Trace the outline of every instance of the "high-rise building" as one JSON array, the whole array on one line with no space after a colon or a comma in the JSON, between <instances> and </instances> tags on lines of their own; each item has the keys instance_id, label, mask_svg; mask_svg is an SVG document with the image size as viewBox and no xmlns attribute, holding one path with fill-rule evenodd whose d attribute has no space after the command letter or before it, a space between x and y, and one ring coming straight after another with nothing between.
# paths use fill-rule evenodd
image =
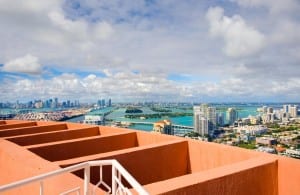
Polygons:
<instances>
[{"instance_id":1,"label":"high-rise building","mask_svg":"<svg viewBox=\"0 0 300 195\"><path fill-rule=\"evenodd\" d=\"M217 120L216 116L217 118L216 111L216 107L207 107L207 112L208 128L209 134L213 133L214 130L216 130L217 124Z\"/></svg>"},{"instance_id":2,"label":"high-rise building","mask_svg":"<svg viewBox=\"0 0 300 195\"><path fill-rule=\"evenodd\" d=\"M200 127L199 132L200 135L205 136L203 135L208 135L209 133L209 123L207 118L205 117L200 117L199 122Z\"/></svg>"},{"instance_id":3,"label":"high-rise building","mask_svg":"<svg viewBox=\"0 0 300 195\"><path fill-rule=\"evenodd\" d=\"M298 106L296 105L293 106L289 105L289 111L290 117L295 118L298 116Z\"/></svg>"},{"instance_id":4,"label":"high-rise building","mask_svg":"<svg viewBox=\"0 0 300 195\"><path fill-rule=\"evenodd\" d=\"M200 116L202 115L201 108L200 106L195 106L193 107L194 115L194 131L200 134Z\"/></svg>"},{"instance_id":5,"label":"high-rise building","mask_svg":"<svg viewBox=\"0 0 300 195\"><path fill-rule=\"evenodd\" d=\"M55 108L57 108L59 103L58 102L58 98L54 98L55 106Z\"/></svg>"},{"instance_id":6,"label":"high-rise building","mask_svg":"<svg viewBox=\"0 0 300 195\"><path fill-rule=\"evenodd\" d=\"M224 124L224 114L222 113L217 113L217 126L223 126Z\"/></svg>"},{"instance_id":7,"label":"high-rise building","mask_svg":"<svg viewBox=\"0 0 300 195\"><path fill-rule=\"evenodd\" d=\"M268 107L267 109L267 113L273 113L274 109L273 111L273 107Z\"/></svg>"},{"instance_id":8,"label":"high-rise building","mask_svg":"<svg viewBox=\"0 0 300 195\"><path fill-rule=\"evenodd\" d=\"M112 102L110 98L108 101L108 107L111 107L112 106Z\"/></svg>"},{"instance_id":9,"label":"high-rise building","mask_svg":"<svg viewBox=\"0 0 300 195\"><path fill-rule=\"evenodd\" d=\"M289 105L283 105L283 113L288 113L289 111Z\"/></svg>"},{"instance_id":10,"label":"high-rise building","mask_svg":"<svg viewBox=\"0 0 300 195\"><path fill-rule=\"evenodd\" d=\"M268 109L268 107L267 106L263 106L262 109L263 113L266 114Z\"/></svg>"},{"instance_id":11,"label":"high-rise building","mask_svg":"<svg viewBox=\"0 0 300 195\"><path fill-rule=\"evenodd\" d=\"M210 107L206 104L202 104L199 106L194 106L194 128L196 132L203 136L205 135L212 134L215 129L216 129L217 123L216 108L214 107Z\"/></svg>"},{"instance_id":12,"label":"high-rise building","mask_svg":"<svg viewBox=\"0 0 300 195\"><path fill-rule=\"evenodd\" d=\"M233 108L228 108L227 113L226 111L226 116L228 124L230 125L234 124L234 123L237 119L238 118L238 114L236 110Z\"/></svg>"}]
</instances>

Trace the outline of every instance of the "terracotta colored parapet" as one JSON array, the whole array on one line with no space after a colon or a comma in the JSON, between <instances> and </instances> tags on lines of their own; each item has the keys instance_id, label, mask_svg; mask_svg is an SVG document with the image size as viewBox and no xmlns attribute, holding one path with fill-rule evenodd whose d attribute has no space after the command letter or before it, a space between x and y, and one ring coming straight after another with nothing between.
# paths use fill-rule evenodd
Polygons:
<instances>
[{"instance_id":1,"label":"terracotta colored parapet","mask_svg":"<svg viewBox=\"0 0 300 195\"><path fill-rule=\"evenodd\" d=\"M154 143L160 143L165 141L178 140L187 140L185 139L173 136L162 134L151 132L152 133L140 131L136 131L137 133L138 141L139 145L146 145Z\"/></svg>"},{"instance_id":2,"label":"terracotta colored parapet","mask_svg":"<svg viewBox=\"0 0 300 195\"><path fill-rule=\"evenodd\" d=\"M278 156L278 182L279 194L286 195L284 194L293 195L299 195L300 193L300 164L299 159L295 159L283 157Z\"/></svg>"},{"instance_id":3,"label":"terracotta colored parapet","mask_svg":"<svg viewBox=\"0 0 300 195\"><path fill-rule=\"evenodd\" d=\"M34 134L18 136L7 138L8 141L11 141L19 145L24 146L40 144L45 143L54 142L58 141L75 139L80 138L95 136L100 135L99 131L99 127L84 127L86 128L76 129L72 130L72 129L49 132Z\"/></svg>"},{"instance_id":4,"label":"terracotta colored parapet","mask_svg":"<svg viewBox=\"0 0 300 195\"><path fill-rule=\"evenodd\" d=\"M55 162L61 166L61 167L65 167L82 162L90 160L115 159L139 182L144 185L146 184L184 175L189 174L188 169L188 164L187 141L182 141L175 140L171 141L165 142L132 148L95 155L88 156L61 161ZM92 180L90 181L96 182L99 178L99 169L92 169ZM107 171L105 174L105 178L107 181L111 180L111 172ZM82 176L82 172L77 174Z\"/></svg>"},{"instance_id":5,"label":"terracotta colored parapet","mask_svg":"<svg viewBox=\"0 0 300 195\"><path fill-rule=\"evenodd\" d=\"M94 126L76 123L48 122L35 122L8 120L0 124L3 129L0 132L0 185L5 184L64 167L91 160L115 159L139 182L152 194L188 194L253 195L298 195L300 191L300 161L296 159L249 150L235 147L172 136L127 129L103 126ZM73 175L68 174L57 179L47 181L47 194L60 194L65 187L76 185L83 180ZM20 190L15 190L13 194L32 194L39 191L36 184ZM91 169L91 179L92 183L98 182L99 176L99 167ZM103 179L110 183L112 171L109 166L103 169ZM83 171L77 171L76 175L83 177ZM130 187L127 183L123 185Z\"/></svg>"},{"instance_id":6,"label":"terracotta colored parapet","mask_svg":"<svg viewBox=\"0 0 300 195\"><path fill-rule=\"evenodd\" d=\"M0 125L0 130L3 130L15 128L27 127L31 126L35 126L38 124L35 122L21 122L13 124L8 124L8 123L4 125Z\"/></svg>"},{"instance_id":7,"label":"terracotta colored parapet","mask_svg":"<svg viewBox=\"0 0 300 195\"><path fill-rule=\"evenodd\" d=\"M0 125L2 125L6 124L6 122L1 120L0 121Z\"/></svg>"},{"instance_id":8,"label":"terracotta colored parapet","mask_svg":"<svg viewBox=\"0 0 300 195\"><path fill-rule=\"evenodd\" d=\"M13 182L28 178L59 169L60 167L48 161L43 159L19 146L8 141L0 139L0 171L1 175L0 180L0 185L4 185ZM44 194L60 194L60 193L79 186L83 186L83 180L69 173L61 175L48 179L44 181ZM39 183L35 183L1 193L1 195L32 194L39 194ZM100 194L104 194L103 191L96 189ZM82 190L80 194L83 194Z\"/></svg>"},{"instance_id":9,"label":"terracotta colored parapet","mask_svg":"<svg viewBox=\"0 0 300 195\"><path fill-rule=\"evenodd\" d=\"M230 164L249 159L262 155L264 155L264 153L257 152L250 150L219 144L193 140L189 140L189 146L190 166L191 172L197 172L225 165Z\"/></svg>"},{"instance_id":10,"label":"terracotta colored parapet","mask_svg":"<svg viewBox=\"0 0 300 195\"><path fill-rule=\"evenodd\" d=\"M73 140L64 141L55 143L55 142L47 144L31 146L26 148L29 150L46 159L50 161L66 160L67 159L88 155L107 152L126 148L135 147L137 146L136 135L135 131L130 133L123 133L111 135L98 136Z\"/></svg>"},{"instance_id":11,"label":"terracotta colored parapet","mask_svg":"<svg viewBox=\"0 0 300 195\"><path fill-rule=\"evenodd\" d=\"M66 124L61 123L57 123L59 124L55 124L46 126L34 126L32 125L28 127L25 127L25 126L21 128L22 127L8 129L6 130L0 130L0 137L6 137L20 135L32 134L39 133L54 131L63 130L67 129L67 128Z\"/></svg>"},{"instance_id":12,"label":"terracotta colored parapet","mask_svg":"<svg viewBox=\"0 0 300 195\"><path fill-rule=\"evenodd\" d=\"M278 190L277 185L278 181L277 170L277 160L273 158L255 158L252 159L233 164L191 174L151 184L144 186L147 191L151 194L191 194L204 195L211 194L234 195L241 195L239 194L248 195L260 194L267 195L278 195Z\"/></svg>"}]
</instances>

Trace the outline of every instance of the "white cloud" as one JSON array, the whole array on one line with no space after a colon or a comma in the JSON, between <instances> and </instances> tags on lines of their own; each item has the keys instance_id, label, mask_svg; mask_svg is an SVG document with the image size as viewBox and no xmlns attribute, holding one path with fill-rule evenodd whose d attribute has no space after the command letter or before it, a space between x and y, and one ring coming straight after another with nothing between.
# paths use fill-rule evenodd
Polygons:
<instances>
[{"instance_id":1,"label":"white cloud","mask_svg":"<svg viewBox=\"0 0 300 195\"><path fill-rule=\"evenodd\" d=\"M231 57L242 57L251 55L255 54L261 50L265 46L264 39L264 35L255 29L255 28L248 25L246 23L242 17L238 15L234 15L233 17L228 17L224 15L224 10L219 7L212 7L207 12L206 17L209 22L210 26L210 32L212 36L218 37L222 37L225 42L225 46L224 50L227 55Z\"/></svg>"},{"instance_id":2,"label":"white cloud","mask_svg":"<svg viewBox=\"0 0 300 195\"><path fill-rule=\"evenodd\" d=\"M42 66L39 62L38 58L30 54L28 54L22 57L18 58L17 58L6 63L4 65L2 68L3 71L10 72L17 72L31 74L40 74L42 70Z\"/></svg>"},{"instance_id":3,"label":"white cloud","mask_svg":"<svg viewBox=\"0 0 300 195\"><path fill-rule=\"evenodd\" d=\"M106 40L113 35L114 31L115 31L110 24L104 21L105 22L100 22L96 24L93 31L94 31L94 34L95 38L99 39L100 40Z\"/></svg>"},{"instance_id":4,"label":"white cloud","mask_svg":"<svg viewBox=\"0 0 300 195\"><path fill-rule=\"evenodd\" d=\"M209 97L213 101L218 97L221 102L223 97L232 100L238 98L251 101L253 97L268 96L268 93L278 95L292 94L295 89L290 83L285 91L280 89L274 83L285 86L286 78L297 78L300 72L299 68L300 56L299 23L298 0L282 0L233 0L242 7L232 6L232 2L208 1L203 2L174 0L168 1L150 1L146 4L144 0L126 1L119 0L103 1L93 0L89 1L33 0L0 0L0 37L1 46L0 63L5 65L1 70L7 68L11 71L26 71L31 70L8 63L25 54L33 54L37 59L36 63L40 65L40 69L32 69L29 73L42 73L40 77L35 77L25 80L23 76L12 78L15 74L0 73L0 93L11 99L19 95L34 98L50 96L93 99L107 95L122 100L148 99L157 100L193 99ZM188 73L192 79L176 78L167 75L183 75ZM72 73L81 71L90 76L82 78ZM14 93L6 94L7 89L16 89ZM226 15L221 7L207 8L218 5L224 7ZM56 72L67 72L71 74L61 74ZM95 75L104 74L103 78Z\"/></svg>"},{"instance_id":5,"label":"white cloud","mask_svg":"<svg viewBox=\"0 0 300 195\"><path fill-rule=\"evenodd\" d=\"M282 12L286 12L286 13L300 10L300 5L298 0L232 0L230 1L237 2L240 6L249 7L265 7L269 9L272 14L277 14Z\"/></svg>"},{"instance_id":6,"label":"white cloud","mask_svg":"<svg viewBox=\"0 0 300 195\"><path fill-rule=\"evenodd\" d=\"M0 84L0 92L6 89L12 89L5 93L5 98L10 98L10 100L16 100L20 98L14 94L22 94L22 98L29 100L33 97L44 99L51 97L57 97L62 100L69 99L78 99L81 101L95 101L101 97L110 97L116 101L133 101L137 100L144 101L150 100L163 101L200 101L213 101L219 98L222 101L240 101L246 98L252 98L252 100L261 100L258 98L273 97L279 97L286 93L285 97L289 97L296 100L299 95L300 86L300 82L299 78L291 78L284 82L280 81L264 81L264 83L259 79L244 79L236 77L232 77L224 79L219 82L194 82L188 83L169 81L166 77L154 75L129 73L124 72L105 77L99 77L93 74L88 75L82 78L75 74L63 74L52 78L48 80L44 79L31 80L27 79L19 79L14 82L8 81Z\"/></svg>"}]
</instances>

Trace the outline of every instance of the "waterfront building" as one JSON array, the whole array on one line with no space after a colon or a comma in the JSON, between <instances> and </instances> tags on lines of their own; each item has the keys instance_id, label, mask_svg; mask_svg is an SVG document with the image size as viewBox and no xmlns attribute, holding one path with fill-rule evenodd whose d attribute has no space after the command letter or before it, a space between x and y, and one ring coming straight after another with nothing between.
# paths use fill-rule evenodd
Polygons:
<instances>
[{"instance_id":1,"label":"waterfront building","mask_svg":"<svg viewBox=\"0 0 300 195\"><path fill-rule=\"evenodd\" d=\"M260 117L258 116L250 116L249 119L250 119L250 123L251 125L255 125L259 124L260 120Z\"/></svg>"},{"instance_id":2,"label":"waterfront building","mask_svg":"<svg viewBox=\"0 0 300 195\"><path fill-rule=\"evenodd\" d=\"M273 107L268 107L267 109L267 113L273 113L274 109L273 111Z\"/></svg>"},{"instance_id":3,"label":"waterfront building","mask_svg":"<svg viewBox=\"0 0 300 195\"><path fill-rule=\"evenodd\" d=\"M250 118L242 118L243 125L247 125L251 124L251 122Z\"/></svg>"},{"instance_id":4,"label":"waterfront building","mask_svg":"<svg viewBox=\"0 0 300 195\"><path fill-rule=\"evenodd\" d=\"M234 128L235 132L238 133L242 134L257 135L262 135L262 134L267 132L267 127L262 125L256 125L252 126L244 125L246 126L242 126Z\"/></svg>"},{"instance_id":5,"label":"waterfront building","mask_svg":"<svg viewBox=\"0 0 300 195\"><path fill-rule=\"evenodd\" d=\"M200 129L200 118L203 117L203 113L200 106L195 106L193 107L194 117L194 131L200 134L201 134Z\"/></svg>"},{"instance_id":6,"label":"waterfront building","mask_svg":"<svg viewBox=\"0 0 300 195\"><path fill-rule=\"evenodd\" d=\"M298 106L296 105L293 106L289 105L289 111L290 117L295 118L297 118L298 114Z\"/></svg>"},{"instance_id":7,"label":"waterfront building","mask_svg":"<svg viewBox=\"0 0 300 195\"><path fill-rule=\"evenodd\" d=\"M268 109L268 107L267 106L263 106L262 109L262 110L264 114L267 113Z\"/></svg>"},{"instance_id":8,"label":"waterfront building","mask_svg":"<svg viewBox=\"0 0 300 195\"><path fill-rule=\"evenodd\" d=\"M216 109L217 108L208 106L208 104L202 104L199 106L194 106L194 130L203 136L206 135L212 135L217 126L217 120Z\"/></svg>"},{"instance_id":9,"label":"waterfront building","mask_svg":"<svg viewBox=\"0 0 300 195\"><path fill-rule=\"evenodd\" d=\"M285 151L285 155L300 159L300 149L286 149Z\"/></svg>"},{"instance_id":10,"label":"waterfront building","mask_svg":"<svg viewBox=\"0 0 300 195\"><path fill-rule=\"evenodd\" d=\"M273 154L277 153L275 152L277 151L273 148L265 146L261 146L257 148L256 151L268 153Z\"/></svg>"},{"instance_id":11,"label":"waterfront building","mask_svg":"<svg viewBox=\"0 0 300 195\"><path fill-rule=\"evenodd\" d=\"M283 113L288 113L289 111L289 105L283 105Z\"/></svg>"},{"instance_id":12,"label":"waterfront building","mask_svg":"<svg viewBox=\"0 0 300 195\"><path fill-rule=\"evenodd\" d=\"M207 118L205 117L200 117L199 121L199 125L200 125L199 131L198 133L203 137L205 136L203 135L208 135L209 133L209 123Z\"/></svg>"},{"instance_id":13,"label":"waterfront building","mask_svg":"<svg viewBox=\"0 0 300 195\"><path fill-rule=\"evenodd\" d=\"M112 105L112 100L110 98L108 101L108 107L111 107Z\"/></svg>"},{"instance_id":14,"label":"waterfront building","mask_svg":"<svg viewBox=\"0 0 300 195\"><path fill-rule=\"evenodd\" d=\"M234 123L237 119L238 118L238 114L236 110L233 108L228 108L227 112L226 113L227 121L229 125L235 124Z\"/></svg>"},{"instance_id":15,"label":"waterfront building","mask_svg":"<svg viewBox=\"0 0 300 195\"><path fill-rule=\"evenodd\" d=\"M225 122L224 121L224 114L222 113L217 113L217 117L216 115L217 121L217 126L224 126Z\"/></svg>"},{"instance_id":16,"label":"waterfront building","mask_svg":"<svg viewBox=\"0 0 300 195\"><path fill-rule=\"evenodd\" d=\"M262 123L265 124L269 123L273 123L275 119L275 114L273 113L269 113L262 115L261 119L262 117Z\"/></svg>"},{"instance_id":17,"label":"waterfront building","mask_svg":"<svg viewBox=\"0 0 300 195\"><path fill-rule=\"evenodd\" d=\"M267 145L275 145L277 144L277 140L275 138L267 137L256 137L256 144Z\"/></svg>"},{"instance_id":18,"label":"waterfront building","mask_svg":"<svg viewBox=\"0 0 300 195\"><path fill-rule=\"evenodd\" d=\"M102 115L85 115L84 118L83 122L84 124L97 125L104 125L105 121L104 116Z\"/></svg>"},{"instance_id":19,"label":"waterfront building","mask_svg":"<svg viewBox=\"0 0 300 195\"><path fill-rule=\"evenodd\" d=\"M174 130L172 126L172 122L169 120L160 120L162 121L155 122L153 125L153 131L159 133L171 135L174 135Z\"/></svg>"}]
</instances>

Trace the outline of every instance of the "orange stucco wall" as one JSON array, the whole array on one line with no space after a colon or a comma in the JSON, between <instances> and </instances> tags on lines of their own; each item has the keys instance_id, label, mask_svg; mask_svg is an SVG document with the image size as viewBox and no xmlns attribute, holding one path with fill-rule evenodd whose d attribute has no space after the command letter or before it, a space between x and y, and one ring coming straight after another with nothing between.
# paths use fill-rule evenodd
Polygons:
<instances>
[{"instance_id":1,"label":"orange stucco wall","mask_svg":"<svg viewBox=\"0 0 300 195\"><path fill-rule=\"evenodd\" d=\"M133 132L133 131L123 128L114 127L104 126L99 126L101 134L107 134L120 133L129 132Z\"/></svg>"},{"instance_id":2,"label":"orange stucco wall","mask_svg":"<svg viewBox=\"0 0 300 195\"><path fill-rule=\"evenodd\" d=\"M126 129L101 126L93 126L80 124L47 122L6 121L1 124L0 137L0 185L35 175L89 160L116 159L152 194L235 194L298 195L300 191L300 161L295 159L212 143L198 141L171 136ZM73 175L61 176L58 180L48 180L54 189L58 185L57 192L64 186L70 186L83 180ZM29 186L14 194L31 194L37 187ZM99 169L92 168L92 181L95 183L99 176ZM112 171L105 168L105 180L110 180ZM82 176L82 171L76 174ZM10 141L20 144L18 145L10 142ZM54 192L50 190L50 195Z\"/></svg>"},{"instance_id":3,"label":"orange stucco wall","mask_svg":"<svg viewBox=\"0 0 300 195\"><path fill-rule=\"evenodd\" d=\"M111 159L115 159L122 164L122 165L129 173L133 175L136 180L142 184L148 184L153 182L157 182L163 180L188 174L187 163L188 154L187 153L187 141L171 141L164 144L156 144L121 151L117 151L104 154L100 154L97 156L86 157L86 158L73 159L66 161L58 162L62 167L69 166L65 164L67 163L70 165L75 163L76 164L80 161L92 160ZM91 180L95 184L99 179L99 169L93 169L92 172L93 176ZM105 176L105 180L109 181L111 178L111 171L107 171ZM82 173L78 174L82 177Z\"/></svg>"},{"instance_id":4,"label":"orange stucco wall","mask_svg":"<svg viewBox=\"0 0 300 195\"><path fill-rule=\"evenodd\" d=\"M277 162L273 159L267 159L259 158L257 159L252 159L238 163L204 171L160 182L147 185L144 187L151 194L191 194L208 195L212 194L233 195L251 195L255 194L272 195L278 195L277 182L278 181L277 174Z\"/></svg>"},{"instance_id":5,"label":"orange stucco wall","mask_svg":"<svg viewBox=\"0 0 300 195\"><path fill-rule=\"evenodd\" d=\"M31 126L14 128L4 130L0 130L0 137L7 137L11 136L24 135L31 134L48 132L53 131L63 130L67 129L67 128L66 124L61 123L63 124L57 123L59 124L55 124L47 126ZM15 126L17 125L16 123ZM9 126L8 124L7 126Z\"/></svg>"},{"instance_id":6,"label":"orange stucco wall","mask_svg":"<svg viewBox=\"0 0 300 195\"><path fill-rule=\"evenodd\" d=\"M282 157L278 157L278 182L279 194L298 195L300 194L300 164L299 159L291 159Z\"/></svg>"},{"instance_id":7,"label":"orange stucco wall","mask_svg":"<svg viewBox=\"0 0 300 195\"><path fill-rule=\"evenodd\" d=\"M73 129L63 130L59 131L42 133L19 136L18 136L7 138L8 141L11 141L19 145L24 146L39 144L51 142L66 140L74 139L79 138L95 136L100 135L99 128L100 127L84 127L86 128L77 129L71 130Z\"/></svg>"},{"instance_id":8,"label":"orange stucco wall","mask_svg":"<svg viewBox=\"0 0 300 195\"><path fill-rule=\"evenodd\" d=\"M26 127L31 126L35 126L38 124L35 122L22 122L20 123L8 123L4 125L2 125L0 126L0 130L2 130L14 128Z\"/></svg>"},{"instance_id":9,"label":"orange stucco wall","mask_svg":"<svg viewBox=\"0 0 300 195\"><path fill-rule=\"evenodd\" d=\"M0 171L1 175L0 180L0 185L7 184L16 181L49 172L55 170L60 169L60 167L43 159L19 146L5 140L0 140ZM77 177L72 174L65 174L52 178L51 178L44 181L44 190L45 194L58 194L67 190L74 188L83 184L81 179ZM14 190L10 190L1 194L9 195L22 194L39 194L39 187L38 183L34 183Z\"/></svg>"},{"instance_id":10,"label":"orange stucco wall","mask_svg":"<svg viewBox=\"0 0 300 195\"><path fill-rule=\"evenodd\" d=\"M87 138L83 138L75 140L63 141L59 143L52 143L29 147L27 147L29 150L50 161L55 161L84 156L94 154L100 153L132 147L138 146L136 140L136 135L133 131L132 133L127 133L112 135L107 135Z\"/></svg>"},{"instance_id":11,"label":"orange stucco wall","mask_svg":"<svg viewBox=\"0 0 300 195\"><path fill-rule=\"evenodd\" d=\"M155 143L160 143L166 141L174 140L178 140L176 137L152 132L150 134L149 132L137 131L138 141L139 145L145 145Z\"/></svg>"},{"instance_id":12,"label":"orange stucco wall","mask_svg":"<svg viewBox=\"0 0 300 195\"><path fill-rule=\"evenodd\" d=\"M189 160L190 168L191 172L197 172L229 164L249 159L257 156L262 153L257 153L249 150L217 144L215 143L210 143L192 140L189 140Z\"/></svg>"}]
</instances>

